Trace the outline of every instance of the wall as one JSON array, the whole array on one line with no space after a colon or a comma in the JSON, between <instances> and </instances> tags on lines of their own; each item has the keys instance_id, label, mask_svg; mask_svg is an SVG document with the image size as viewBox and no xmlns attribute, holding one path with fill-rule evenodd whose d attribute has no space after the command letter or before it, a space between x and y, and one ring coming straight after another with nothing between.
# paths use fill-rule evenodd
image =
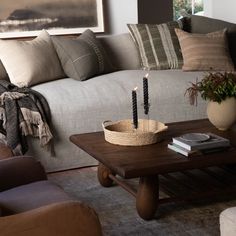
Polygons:
<instances>
[{"instance_id":1,"label":"wall","mask_svg":"<svg viewBox=\"0 0 236 236\"><path fill-rule=\"evenodd\" d=\"M118 34L128 32L127 23L138 23L138 7L137 0L105 0L103 1L104 9L104 14L105 22L106 34Z\"/></svg>"},{"instance_id":2,"label":"wall","mask_svg":"<svg viewBox=\"0 0 236 236\"><path fill-rule=\"evenodd\" d=\"M204 0L204 14L205 16L212 17L212 5L213 1L211 0Z\"/></svg>"},{"instance_id":3,"label":"wall","mask_svg":"<svg viewBox=\"0 0 236 236\"><path fill-rule=\"evenodd\" d=\"M205 0L204 4L205 10L205 15L211 17L227 21L231 22L236 23L236 16L235 12L236 6L236 1L234 0Z\"/></svg>"}]
</instances>

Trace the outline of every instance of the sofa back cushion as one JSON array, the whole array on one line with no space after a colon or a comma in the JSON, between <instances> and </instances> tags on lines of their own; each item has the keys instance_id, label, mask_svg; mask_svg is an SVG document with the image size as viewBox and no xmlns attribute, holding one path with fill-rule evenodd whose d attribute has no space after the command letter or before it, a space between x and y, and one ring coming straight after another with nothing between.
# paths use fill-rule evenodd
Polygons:
<instances>
[{"instance_id":1,"label":"sofa back cushion","mask_svg":"<svg viewBox=\"0 0 236 236\"><path fill-rule=\"evenodd\" d=\"M124 34L109 36L104 36L99 38L99 39L103 46L109 58L116 69L121 70L131 70L140 69L141 67L141 62L138 50L136 46L129 33L124 33Z\"/></svg>"},{"instance_id":2,"label":"sofa back cushion","mask_svg":"<svg viewBox=\"0 0 236 236\"><path fill-rule=\"evenodd\" d=\"M220 30L227 28L227 35L229 48L230 54L234 63L235 67L236 65L236 24L216 19L206 17L202 16L192 15L189 22L190 22L190 26L188 27L192 33L208 33Z\"/></svg>"}]
</instances>

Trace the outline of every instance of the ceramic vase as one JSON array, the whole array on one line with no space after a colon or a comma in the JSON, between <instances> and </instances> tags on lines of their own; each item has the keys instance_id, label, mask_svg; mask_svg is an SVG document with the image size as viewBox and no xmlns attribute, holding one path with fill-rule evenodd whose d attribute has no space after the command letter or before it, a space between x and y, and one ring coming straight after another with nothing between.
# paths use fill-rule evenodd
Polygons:
<instances>
[{"instance_id":1,"label":"ceramic vase","mask_svg":"<svg viewBox=\"0 0 236 236\"><path fill-rule=\"evenodd\" d=\"M236 99L232 97L233 98L228 98L220 103L215 102L211 101L208 103L207 110L207 114L210 121L217 129L222 130L228 130L236 121Z\"/></svg>"}]
</instances>

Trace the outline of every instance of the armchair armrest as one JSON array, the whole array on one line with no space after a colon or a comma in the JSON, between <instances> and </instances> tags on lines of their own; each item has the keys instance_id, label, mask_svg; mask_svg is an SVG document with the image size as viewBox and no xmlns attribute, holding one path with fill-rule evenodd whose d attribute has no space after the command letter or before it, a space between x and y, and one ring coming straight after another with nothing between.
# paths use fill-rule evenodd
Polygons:
<instances>
[{"instance_id":1,"label":"armchair armrest","mask_svg":"<svg viewBox=\"0 0 236 236\"><path fill-rule=\"evenodd\" d=\"M47 178L46 174L42 165L31 157L27 157L24 156L20 157L12 157L7 159L1 160L0 161L0 192L11 188L26 184L33 182L42 180L46 180Z\"/></svg>"},{"instance_id":2,"label":"armchair armrest","mask_svg":"<svg viewBox=\"0 0 236 236\"><path fill-rule=\"evenodd\" d=\"M42 207L26 212L14 215L4 217L0 217L0 228L1 236L33 236L72 236L76 235L91 236L101 236L102 234L101 225L97 215L94 210L87 206L79 202L75 201L68 201L66 202L57 203Z\"/></svg>"}]
</instances>

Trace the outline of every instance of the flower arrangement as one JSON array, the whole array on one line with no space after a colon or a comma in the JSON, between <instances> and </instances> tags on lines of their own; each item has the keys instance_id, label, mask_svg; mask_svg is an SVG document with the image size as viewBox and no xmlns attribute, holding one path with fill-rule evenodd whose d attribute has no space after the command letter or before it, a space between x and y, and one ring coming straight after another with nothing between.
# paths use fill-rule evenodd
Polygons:
<instances>
[{"instance_id":1,"label":"flower arrangement","mask_svg":"<svg viewBox=\"0 0 236 236\"><path fill-rule=\"evenodd\" d=\"M191 105L197 104L197 97L199 92L201 96L204 100L208 100L220 103L226 99L226 98L235 97L236 99L236 74L231 72L210 72L209 74L208 72L200 82L196 81L196 83L191 83L191 86L186 90L185 95L188 95L190 102Z\"/></svg>"}]
</instances>

